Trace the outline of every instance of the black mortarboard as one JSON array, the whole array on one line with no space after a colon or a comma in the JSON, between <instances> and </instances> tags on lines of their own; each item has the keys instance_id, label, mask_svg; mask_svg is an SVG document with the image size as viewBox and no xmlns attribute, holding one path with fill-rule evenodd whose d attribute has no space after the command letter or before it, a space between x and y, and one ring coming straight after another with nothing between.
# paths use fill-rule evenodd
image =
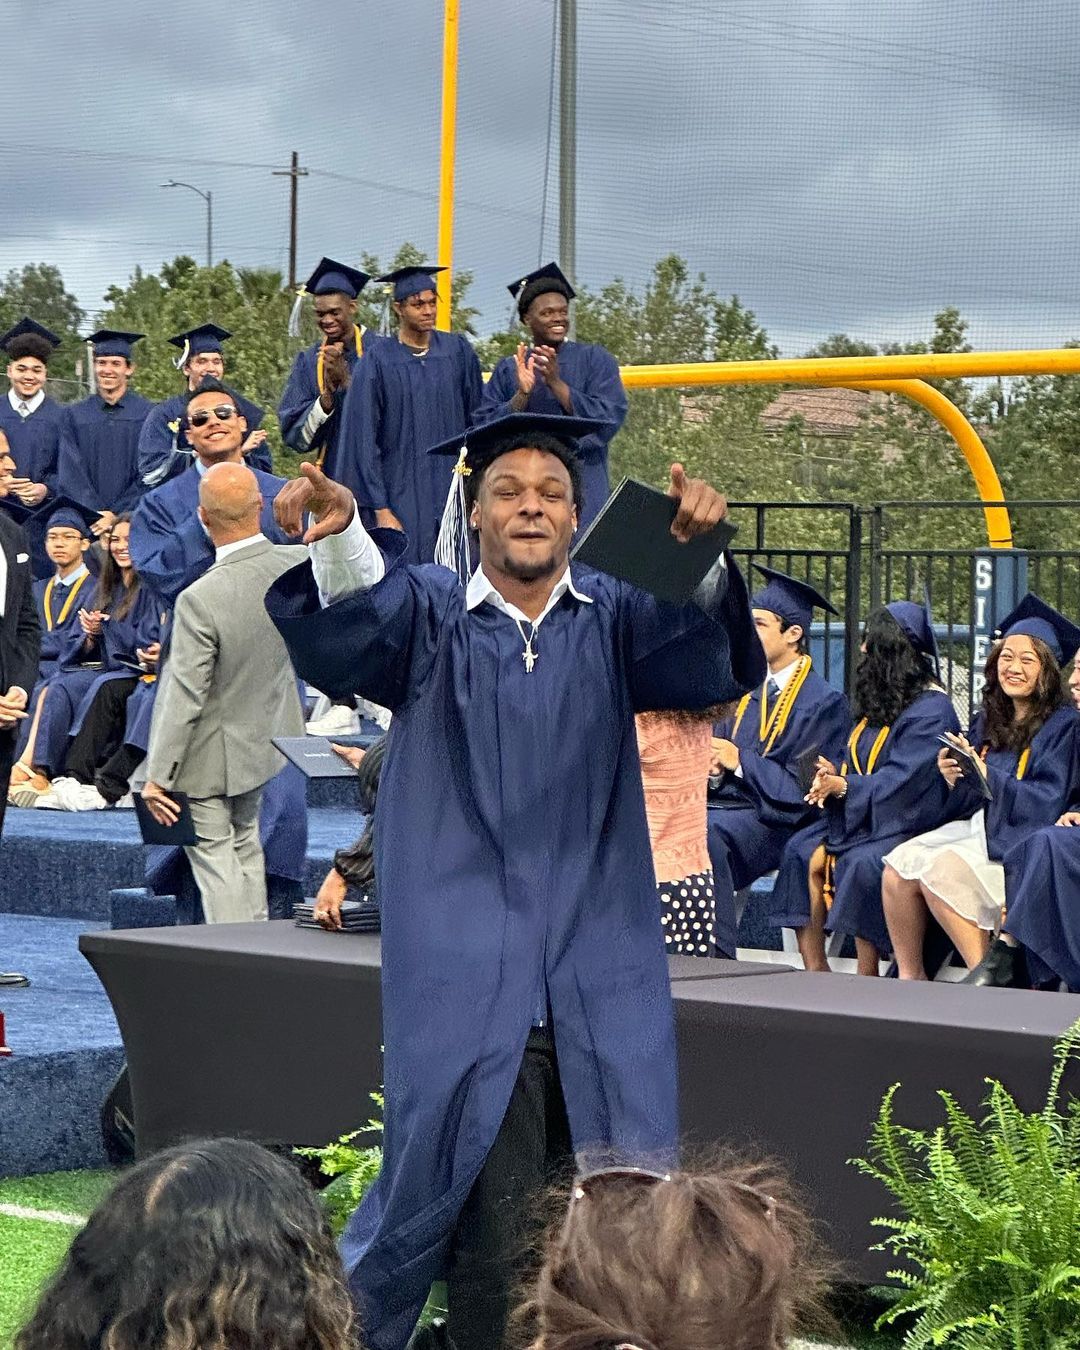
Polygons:
<instances>
[{"instance_id":1,"label":"black mortarboard","mask_svg":"<svg viewBox=\"0 0 1080 1350\"><path fill-rule=\"evenodd\" d=\"M1024 635L1041 639L1050 649L1059 665L1065 665L1080 648L1080 628L1032 592L1028 592L1021 600L1015 609L1000 622L998 632L1003 639L1015 635Z\"/></svg>"},{"instance_id":2,"label":"black mortarboard","mask_svg":"<svg viewBox=\"0 0 1080 1350\"><path fill-rule=\"evenodd\" d=\"M508 285L508 289L516 301L519 317L523 318L525 313L538 295L554 292L562 295L569 301L575 298L576 293L570 283L556 263L552 262L529 273Z\"/></svg>"},{"instance_id":3,"label":"black mortarboard","mask_svg":"<svg viewBox=\"0 0 1080 1350\"><path fill-rule=\"evenodd\" d=\"M18 339L29 338L39 339L53 349L60 345L61 339L50 330L28 317L23 317L12 327L0 336L0 349L11 354L11 346L16 343Z\"/></svg>"},{"instance_id":4,"label":"black mortarboard","mask_svg":"<svg viewBox=\"0 0 1080 1350\"><path fill-rule=\"evenodd\" d=\"M73 499L61 495L37 508L34 512L35 523L40 523L46 533L52 528L67 527L79 530L84 537L90 537L90 525L100 517L100 511L84 507Z\"/></svg>"},{"instance_id":5,"label":"black mortarboard","mask_svg":"<svg viewBox=\"0 0 1080 1350\"><path fill-rule=\"evenodd\" d=\"M754 564L754 569L766 578L767 585L751 597L751 607L763 609L777 615L790 624L799 624L808 637L814 608L820 608L834 615L838 613L835 607L811 585L772 568Z\"/></svg>"},{"instance_id":6,"label":"black mortarboard","mask_svg":"<svg viewBox=\"0 0 1080 1350\"><path fill-rule=\"evenodd\" d=\"M304 289L311 295L341 293L355 299L364 288L370 279L369 274L324 256L305 282Z\"/></svg>"},{"instance_id":7,"label":"black mortarboard","mask_svg":"<svg viewBox=\"0 0 1080 1350\"><path fill-rule=\"evenodd\" d=\"M90 335L88 341L93 344L93 353L94 357L111 356L121 356L130 361L132 345L146 334L102 328Z\"/></svg>"},{"instance_id":8,"label":"black mortarboard","mask_svg":"<svg viewBox=\"0 0 1080 1350\"><path fill-rule=\"evenodd\" d=\"M425 264L402 267L377 278L380 283L393 284L393 299L400 302L415 294L435 289L434 276L438 273L445 271L445 267Z\"/></svg>"},{"instance_id":9,"label":"black mortarboard","mask_svg":"<svg viewBox=\"0 0 1080 1350\"><path fill-rule=\"evenodd\" d=\"M572 460L578 439L603 429L605 424L594 419L526 412L511 412L475 427L429 449L428 454L457 456L435 550L435 561L456 571L463 585L467 579L470 563L466 518L466 491L464 485L466 475L482 471L501 455L517 448L528 448L531 437L553 440L567 452L567 457Z\"/></svg>"}]
</instances>

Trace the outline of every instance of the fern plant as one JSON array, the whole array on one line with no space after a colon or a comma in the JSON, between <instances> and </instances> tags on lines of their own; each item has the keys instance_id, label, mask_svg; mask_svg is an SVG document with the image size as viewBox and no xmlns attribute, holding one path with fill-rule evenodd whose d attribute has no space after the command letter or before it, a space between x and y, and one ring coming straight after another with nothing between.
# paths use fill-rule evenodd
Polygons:
<instances>
[{"instance_id":1,"label":"fern plant","mask_svg":"<svg viewBox=\"0 0 1080 1350\"><path fill-rule=\"evenodd\" d=\"M316 1160L323 1175L334 1178L321 1194L333 1233L339 1237L348 1218L379 1174L382 1163L382 1149L378 1144L362 1147L356 1142L364 1137L381 1136L383 1127L381 1119L372 1116L365 1126L340 1136L338 1140L321 1147L295 1148L296 1155ZM384 1106L383 1093L371 1092L370 1098L381 1116Z\"/></svg>"},{"instance_id":2,"label":"fern plant","mask_svg":"<svg viewBox=\"0 0 1080 1350\"><path fill-rule=\"evenodd\" d=\"M1062 1095L1062 1081L1069 1063L1080 1058L1080 1020L1057 1043L1045 1106L1037 1113L1025 1114L1000 1082L990 1078L981 1121L967 1114L947 1091L938 1092L945 1109L945 1123L931 1132L904 1128L893 1118L897 1083L886 1093L870 1139L869 1158L852 1160L859 1171L879 1181L891 1194L903 1217L874 1220L890 1233L878 1247L905 1261L908 1268L888 1272L898 1297L878 1322L879 1327L912 1318L903 1344L911 1350L947 1345L962 1350L1069 1350L1080 1345L1080 1100Z\"/></svg>"}]
</instances>

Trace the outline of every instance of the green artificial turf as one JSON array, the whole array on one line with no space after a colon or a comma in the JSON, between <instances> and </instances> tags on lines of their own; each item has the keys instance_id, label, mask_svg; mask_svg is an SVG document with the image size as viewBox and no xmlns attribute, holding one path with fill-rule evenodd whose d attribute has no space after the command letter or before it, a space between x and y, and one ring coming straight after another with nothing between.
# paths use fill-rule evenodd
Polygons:
<instances>
[{"instance_id":1,"label":"green artificial turf","mask_svg":"<svg viewBox=\"0 0 1080 1350\"><path fill-rule=\"evenodd\" d=\"M0 1212L0 1345L0 1350L9 1350L15 1332L33 1308L38 1291L61 1261L78 1227L70 1224L15 1217ZM85 1216L93 1209L111 1184L114 1174L104 1171L81 1171L0 1180L0 1205L16 1205L27 1209Z\"/></svg>"}]
</instances>

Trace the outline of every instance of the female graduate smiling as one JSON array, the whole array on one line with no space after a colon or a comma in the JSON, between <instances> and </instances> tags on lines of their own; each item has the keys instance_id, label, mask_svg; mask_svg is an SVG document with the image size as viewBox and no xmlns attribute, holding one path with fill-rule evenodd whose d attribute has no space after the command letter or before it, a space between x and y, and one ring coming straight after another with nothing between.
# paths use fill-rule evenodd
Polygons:
<instances>
[{"instance_id":1,"label":"female graduate smiling","mask_svg":"<svg viewBox=\"0 0 1080 1350\"><path fill-rule=\"evenodd\" d=\"M1068 702L1061 675L1063 656L1080 645L1080 630L1038 597L1029 593L1002 623L1003 637L987 661L983 704L966 738L956 738L961 750L974 750L983 762L991 798L987 802L977 784L962 776L957 756L943 746L938 755L938 769L950 789L943 824L900 845L886 857L883 884L884 911L902 979L926 979L922 948L929 914L939 922L969 967L978 967L1001 920L1007 894L1002 860L1008 850L1038 828L1053 825L1077 792L1080 757L1080 718ZM974 975L974 983L998 982L993 970Z\"/></svg>"}]
</instances>

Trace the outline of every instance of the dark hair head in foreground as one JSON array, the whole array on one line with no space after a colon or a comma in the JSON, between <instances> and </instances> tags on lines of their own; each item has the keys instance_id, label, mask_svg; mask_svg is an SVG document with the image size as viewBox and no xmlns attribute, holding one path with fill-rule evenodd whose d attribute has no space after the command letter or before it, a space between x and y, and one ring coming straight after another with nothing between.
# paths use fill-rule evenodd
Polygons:
<instances>
[{"instance_id":1,"label":"dark hair head in foreground","mask_svg":"<svg viewBox=\"0 0 1080 1350\"><path fill-rule=\"evenodd\" d=\"M826 1326L821 1304L825 1269L815 1258L809 1221L792 1201L785 1181L769 1167L732 1163L698 1173L674 1172L667 1181L616 1169L575 1184L567 1215L549 1232L540 1276L518 1317L534 1336L532 1350L610 1350L617 1346L661 1350L778 1350L804 1325Z\"/></svg>"},{"instance_id":2,"label":"dark hair head in foreground","mask_svg":"<svg viewBox=\"0 0 1080 1350\"><path fill-rule=\"evenodd\" d=\"M338 1255L318 1198L292 1164L251 1143L231 1139L180 1144L127 1170L75 1239L62 1266L41 1297L35 1313L15 1339L19 1350L207 1350L211 1347L232 1350L345 1350L355 1344L353 1312Z\"/></svg>"}]
</instances>

